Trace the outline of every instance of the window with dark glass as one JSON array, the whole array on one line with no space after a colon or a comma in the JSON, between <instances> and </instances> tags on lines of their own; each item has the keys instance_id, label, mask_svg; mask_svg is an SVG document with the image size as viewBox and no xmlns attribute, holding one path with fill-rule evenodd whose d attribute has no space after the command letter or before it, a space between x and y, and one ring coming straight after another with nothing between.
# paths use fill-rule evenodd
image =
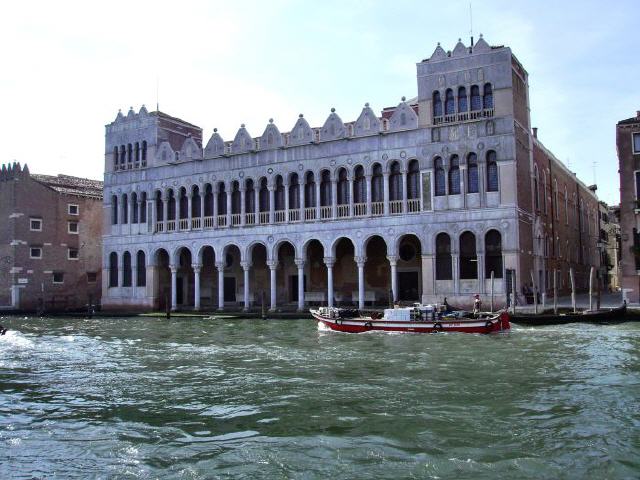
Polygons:
<instances>
[{"instance_id":1,"label":"window with dark glass","mask_svg":"<svg viewBox=\"0 0 640 480\"><path fill-rule=\"evenodd\" d=\"M503 278L503 272L502 250L501 241L501 234L496 230L490 230L485 237L485 278L490 278L492 270L494 274L494 278Z\"/></svg>"},{"instance_id":2,"label":"window with dark glass","mask_svg":"<svg viewBox=\"0 0 640 480\"><path fill-rule=\"evenodd\" d=\"M450 160L450 164L448 181L449 195L460 194L460 177L459 158L457 155L453 155Z\"/></svg>"},{"instance_id":3,"label":"window with dark glass","mask_svg":"<svg viewBox=\"0 0 640 480\"><path fill-rule=\"evenodd\" d=\"M442 116L442 103L440 94L437 90L433 94L433 113L434 117L438 117Z\"/></svg>"},{"instance_id":4,"label":"window with dark glass","mask_svg":"<svg viewBox=\"0 0 640 480\"><path fill-rule=\"evenodd\" d=\"M467 231L460 236L460 279L476 279L478 275L477 274L476 238L474 234Z\"/></svg>"},{"instance_id":5,"label":"window with dark glass","mask_svg":"<svg viewBox=\"0 0 640 480\"><path fill-rule=\"evenodd\" d=\"M640 153L640 132L638 133L634 133L632 134L633 140L633 153Z\"/></svg>"},{"instance_id":6,"label":"window with dark glass","mask_svg":"<svg viewBox=\"0 0 640 480\"><path fill-rule=\"evenodd\" d=\"M389 190L390 200L393 201L402 200L402 176L400 170L400 166L398 162L394 162L391 166L389 178Z\"/></svg>"},{"instance_id":7,"label":"window with dark glass","mask_svg":"<svg viewBox=\"0 0 640 480\"><path fill-rule=\"evenodd\" d=\"M499 186L498 181L498 174L497 159L495 151L489 151L487 154L487 191L493 192L494 191L498 191Z\"/></svg>"},{"instance_id":8,"label":"window with dark glass","mask_svg":"<svg viewBox=\"0 0 640 480\"><path fill-rule=\"evenodd\" d=\"M372 202L382 202L384 197L383 186L383 179L382 168L380 164L376 163L373 167L372 173Z\"/></svg>"},{"instance_id":9,"label":"window with dark glass","mask_svg":"<svg viewBox=\"0 0 640 480\"><path fill-rule=\"evenodd\" d=\"M455 113L455 100L453 92L451 89L447 89L445 95L445 115L450 115Z\"/></svg>"},{"instance_id":10,"label":"window with dark glass","mask_svg":"<svg viewBox=\"0 0 640 480\"><path fill-rule=\"evenodd\" d=\"M315 177L313 172L307 172L305 179L305 208L310 208L316 206L316 190Z\"/></svg>"},{"instance_id":11,"label":"window with dark glass","mask_svg":"<svg viewBox=\"0 0 640 480\"><path fill-rule=\"evenodd\" d=\"M366 203L366 179L364 175L364 168L361 166L357 166L355 170L354 191L354 203Z\"/></svg>"},{"instance_id":12,"label":"window with dark glass","mask_svg":"<svg viewBox=\"0 0 640 480\"><path fill-rule=\"evenodd\" d=\"M477 155L474 153L470 153L467 157L467 173L468 193L478 193L479 191L478 164L477 161Z\"/></svg>"},{"instance_id":13,"label":"window with dark glass","mask_svg":"<svg viewBox=\"0 0 640 480\"><path fill-rule=\"evenodd\" d=\"M111 252L109 258L109 280L108 287L118 287L118 262L117 253Z\"/></svg>"},{"instance_id":14,"label":"window with dark glass","mask_svg":"<svg viewBox=\"0 0 640 480\"><path fill-rule=\"evenodd\" d=\"M442 158L436 157L434 160L434 166L435 196L441 196L446 195L446 179L444 166Z\"/></svg>"},{"instance_id":15,"label":"window with dark glass","mask_svg":"<svg viewBox=\"0 0 640 480\"><path fill-rule=\"evenodd\" d=\"M62 272L53 272L53 283L56 284L60 284L64 283L64 273Z\"/></svg>"},{"instance_id":16,"label":"window with dark glass","mask_svg":"<svg viewBox=\"0 0 640 480\"><path fill-rule=\"evenodd\" d=\"M492 87L490 83L488 83L484 85L483 106L484 109L490 109L494 107L493 100Z\"/></svg>"},{"instance_id":17,"label":"window with dark glass","mask_svg":"<svg viewBox=\"0 0 640 480\"><path fill-rule=\"evenodd\" d=\"M476 111L481 110L482 106L482 102L479 88L476 84L471 87L471 109L472 111Z\"/></svg>"},{"instance_id":18,"label":"window with dark glass","mask_svg":"<svg viewBox=\"0 0 640 480\"><path fill-rule=\"evenodd\" d=\"M132 275L131 260L131 256L129 252L125 252L123 255L123 284L122 286L126 287L130 287L132 283Z\"/></svg>"},{"instance_id":19,"label":"window with dark glass","mask_svg":"<svg viewBox=\"0 0 640 480\"><path fill-rule=\"evenodd\" d=\"M451 245L451 241L449 235L445 233L439 233L436 238L436 280L452 280L452 266Z\"/></svg>"},{"instance_id":20,"label":"window with dark glass","mask_svg":"<svg viewBox=\"0 0 640 480\"><path fill-rule=\"evenodd\" d=\"M459 87L458 92L458 112L467 112L468 108L467 99L466 87Z\"/></svg>"},{"instance_id":21,"label":"window with dark glass","mask_svg":"<svg viewBox=\"0 0 640 480\"><path fill-rule=\"evenodd\" d=\"M419 169L419 165L417 160L411 160L409 163L407 177L407 199L415 199L419 198L419 180L420 174Z\"/></svg>"},{"instance_id":22,"label":"window with dark glass","mask_svg":"<svg viewBox=\"0 0 640 480\"><path fill-rule=\"evenodd\" d=\"M144 251L137 251L137 259L136 267L137 265L136 277L137 275L136 282L136 286L141 287L146 285L146 260Z\"/></svg>"}]
</instances>

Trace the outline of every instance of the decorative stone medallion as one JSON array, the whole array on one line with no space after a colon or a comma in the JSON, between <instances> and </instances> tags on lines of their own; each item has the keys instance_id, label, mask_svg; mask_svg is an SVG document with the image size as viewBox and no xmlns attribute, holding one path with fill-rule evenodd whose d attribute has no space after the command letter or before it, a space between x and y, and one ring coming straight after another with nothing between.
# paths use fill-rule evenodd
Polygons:
<instances>
[{"instance_id":1,"label":"decorative stone medallion","mask_svg":"<svg viewBox=\"0 0 640 480\"><path fill-rule=\"evenodd\" d=\"M267 237L267 241L270 243L273 243L274 241L274 237L271 235Z\"/></svg>"},{"instance_id":2,"label":"decorative stone medallion","mask_svg":"<svg viewBox=\"0 0 640 480\"><path fill-rule=\"evenodd\" d=\"M298 166L298 170L301 171L304 169L304 166L301 162Z\"/></svg>"},{"instance_id":3,"label":"decorative stone medallion","mask_svg":"<svg viewBox=\"0 0 640 480\"><path fill-rule=\"evenodd\" d=\"M400 153L400 157L404 159L407 156L406 151L401 151Z\"/></svg>"},{"instance_id":4,"label":"decorative stone medallion","mask_svg":"<svg viewBox=\"0 0 640 480\"><path fill-rule=\"evenodd\" d=\"M353 162L353 160L350 156L347 160L347 162L350 166Z\"/></svg>"},{"instance_id":5,"label":"decorative stone medallion","mask_svg":"<svg viewBox=\"0 0 640 480\"><path fill-rule=\"evenodd\" d=\"M268 174L273 174L273 168L268 168L267 171Z\"/></svg>"},{"instance_id":6,"label":"decorative stone medallion","mask_svg":"<svg viewBox=\"0 0 640 480\"><path fill-rule=\"evenodd\" d=\"M178 181L176 180L173 181L173 186L177 186L178 185Z\"/></svg>"},{"instance_id":7,"label":"decorative stone medallion","mask_svg":"<svg viewBox=\"0 0 640 480\"><path fill-rule=\"evenodd\" d=\"M333 158L330 162L330 166L335 166L336 164L335 158L334 160Z\"/></svg>"},{"instance_id":8,"label":"decorative stone medallion","mask_svg":"<svg viewBox=\"0 0 640 480\"><path fill-rule=\"evenodd\" d=\"M477 145L478 150L483 150L484 148L484 144L483 142L479 142Z\"/></svg>"},{"instance_id":9,"label":"decorative stone medallion","mask_svg":"<svg viewBox=\"0 0 640 480\"><path fill-rule=\"evenodd\" d=\"M385 160L387 160L389 158L388 153L387 155L386 153L382 155L382 159Z\"/></svg>"},{"instance_id":10,"label":"decorative stone medallion","mask_svg":"<svg viewBox=\"0 0 640 480\"><path fill-rule=\"evenodd\" d=\"M241 178L244 178L244 171L240 171L238 175L240 179Z\"/></svg>"}]
</instances>

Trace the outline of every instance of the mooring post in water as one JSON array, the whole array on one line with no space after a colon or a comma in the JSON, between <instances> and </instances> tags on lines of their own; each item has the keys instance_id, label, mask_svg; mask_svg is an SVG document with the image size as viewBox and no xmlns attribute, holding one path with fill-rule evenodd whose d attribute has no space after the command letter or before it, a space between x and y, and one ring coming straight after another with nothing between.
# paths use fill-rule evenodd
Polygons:
<instances>
[{"instance_id":1,"label":"mooring post in water","mask_svg":"<svg viewBox=\"0 0 640 480\"><path fill-rule=\"evenodd\" d=\"M557 299L558 295L557 284L557 269L554 269L553 274L553 290L554 302L553 304L554 314L557 314Z\"/></svg>"},{"instance_id":2,"label":"mooring post in water","mask_svg":"<svg viewBox=\"0 0 640 480\"><path fill-rule=\"evenodd\" d=\"M265 302L265 294L264 290L262 291L261 292L261 317L263 320L266 319Z\"/></svg>"},{"instance_id":3,"label":"mooring post in water","mask_svg":"<svg viewBox=\"0 0 640 480\"><path fill-rule=\"evenodd\" d=\"M533 271L530 272L532 283L533 296L534 308L534 313L537 314L538 312L538 306L537 291L536 284Z\"/></svg>"},{"instance_id":4,"label":"mooring post in water","mask_svg":"<svg viewBox=\"0 0 640 480\"><path fill-rule=\"evenodd\" d=\"M490 312L493 313L494 307L494 271L492 270L490 274Z\"/></svg>"},{"instance_id":5,"label":"mooring post in water","mask_svg":"<svg viewBox=\"0 0 640 480\"><path fill-rule=\"evenodd\" d=\"M571 291L571 296L573 312L575 313L576 311L576 302L575 289L574 272L572 266L569 271L570 275Z\"/></svg>"},{"instance_id":6,"label":"mooring post in water","mask_svg":"<svg viewBox=\"0 0 640 480\"><path fill-rule=\"evenodd\" d=\"M601 287L602 277L598 274L596 278L597 282L596 284L597 288L596 303L596 309L600 311L601 305Z\"/></svg>"},{"instance_id":7,"label":"mooring post in water","mask_svg":"<svg viewBox=\"0 0 640 480\"><path fill-rule=\"evenodd\" d=\"M589 311L593 310L593 286L594 268L593 265L590 269L589 278Z\"/></svg>"},{"instance_id":8,"label":"mooring post in water","mask_svg":"<svg viewBox=\"0 0 640 480\"><path fill-rule=\"evenodd\" d=\"M166 319L170 319L171 315L170 303L169 302L169 294L165 295L165 301Z\"/></svg>"}]
</instances>

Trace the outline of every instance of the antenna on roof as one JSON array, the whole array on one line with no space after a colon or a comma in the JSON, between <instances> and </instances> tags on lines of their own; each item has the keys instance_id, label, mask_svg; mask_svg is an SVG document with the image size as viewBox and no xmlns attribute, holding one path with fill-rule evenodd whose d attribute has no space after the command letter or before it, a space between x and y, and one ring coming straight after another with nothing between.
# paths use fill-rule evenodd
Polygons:
<instances>
[{"instance_id":1,"label":"antenna on roof","mask_svg":"<svg viewBox=\"0 0 640 480\"><path fill-rule=\"evenodd\" d=\"M470 20L470 31L471 43L471 47L475 46L474 45L473 31L472 14L472 3L470 2L469 1Z\"/></svg>"},{"instance_id":2,"label":"antenna on roof","mask_svg":"<svg viewBox=\"0 0 640 480\"><path fill-rule=\"evenodd\" d=\"M159 111L159 75L157 75L156 78L156 111L160 112Z\"/></svg>"}]
</instances>

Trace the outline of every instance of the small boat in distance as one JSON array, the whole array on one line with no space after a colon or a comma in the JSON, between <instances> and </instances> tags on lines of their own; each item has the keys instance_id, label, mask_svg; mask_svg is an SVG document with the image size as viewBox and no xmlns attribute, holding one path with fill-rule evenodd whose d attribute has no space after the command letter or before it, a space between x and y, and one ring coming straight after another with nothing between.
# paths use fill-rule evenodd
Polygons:
<instances>
[{"instance_id":1,"label":"small boat in distance","mask_svg":"<svg viewBox=\"0 0 640 480\"><path fill-rule=\"evenodd\" d=\"M505 311L497 313L481 313L474 317L465 317L461 312L443 313L434 305L416 305L412 307L385 309L383 315L374 313L368 314L355 310L330 307L322 307L310 310L312 317L332 330L351 333L359 333L373 331L422 333L451 332L476 333L489 333L510 330L509 314Z\"/></svg>"},{"instance_id":2,"label":"small boat in distance","mask_svg":"<svg viewBox=\"0 0 640 480\"><path fill-rule=\"evenodd\" d=\"M517 313L511 316L511 321L518 324L531 325L552 325L583 322L586 323L614 323L628 321L626 303L620 307L611 309L588 310L577 312L560 313L556 314L552 313L533 314Z\"/></svg>"}]
</instances>

